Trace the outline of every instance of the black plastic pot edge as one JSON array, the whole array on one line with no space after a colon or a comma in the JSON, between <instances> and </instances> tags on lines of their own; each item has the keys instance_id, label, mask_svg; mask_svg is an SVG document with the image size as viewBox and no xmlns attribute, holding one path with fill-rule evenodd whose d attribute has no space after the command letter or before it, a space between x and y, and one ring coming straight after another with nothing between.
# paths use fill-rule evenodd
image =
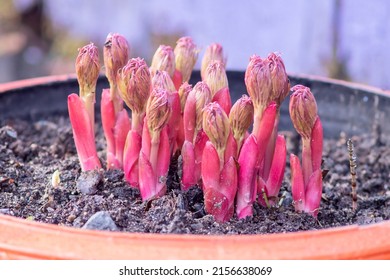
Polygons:
<instances>
[{"instance_id":1,"label":"black plastic pot edge","mask_svg":"<svg viewBox=\"0 0 390 280\"><path fill-rule=\"evenodd\" d=\"M354 83L307 75L290 74L291 85L300 84L310 87L317 100L320 116L323 121L325 137L332 138L338 137L341 132L345 132L348 137L371 131L380 127L382 132L388 134L390 133L390 128L384 117L390 115L390 94L379 89ZM51 114L67 116L67 96L71 93L78 92L78 84L75 74L70 75L51 76L0 85L0 121L12 118L20 118L37 120ZM246 93L243 71L227 71L229 86L233 102L242 95ZM289 99L288 96L281 106L281 113L280 130L292 130L292 125L288 115L288 107ZM102 75L98 80L97 86L96 105L97 114L99 114L100 98L102 89L108 87L107 79ZM201 79L199 71L194 71L190 83L194 84Z\"/></svg>"}]
</instances>

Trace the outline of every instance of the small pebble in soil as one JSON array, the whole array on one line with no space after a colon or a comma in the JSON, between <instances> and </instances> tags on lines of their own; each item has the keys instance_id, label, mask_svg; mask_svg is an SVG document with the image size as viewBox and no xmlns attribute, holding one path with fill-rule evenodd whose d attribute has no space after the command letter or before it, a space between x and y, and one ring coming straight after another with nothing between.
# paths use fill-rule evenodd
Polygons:
<instances>
[{"instance_id":1,"label":"small pebble in soil","mask_svg":"<svg viewBox=\"0 0 390 280\"><path fill-rule=\"evenodd\" d=\"M384 183L383 179L379 178L373 178L368 180L362 184L362 190L367 191L365 192L370 192L375 188L379 190L383 188Z\"/></svg>"},{"instance_id":2,"label":"small pebble in soil","mask_svg":"<svg viewBox=\"0 0 390 280\"><path fill-rule=\"evenodd\" d=\"M1 214L6 214L11 215L11 212L9 208L4 208L0 209L0 211Z\"/></svg>"},{"instance_id":3,"label":"small pebble in soil","mask_svg":"<svg viewBox=\"0 0 390 280\"><path fill-rule=\"evenodd\" d=\"M292 196L290 192L284 191L282 194L281 203L280 201L282 207L287 207L293 204L293 200Z\"/></svg>"},{"instance_id":4,"label":"small pebble in soil","mask_svg":"<svg viewBox=\"0 0 390 280\"><path fill-rule=\"evenodd\" d=\"M76 187L79 189L81 193L90 195L91 194L95 194L97 191L98 185L102 183L103 179L103 178L102 174L98 171L94 170L93 171L89 171L81 173L80 177L77 180Z\"/></svg>"},{"instance_id":5,"label":"small pebble in soil","mask_svg":"<svg viewBox=\"0 0 390 280\"><path fill-rule=\"evenodd\" d=\"M12 140L17 138L18 136L18 135L14 128L13 128L9 126L4 126L0 128L0 135L2 139L7 140Z\"/></svg>"},{"instance_id":6,"label":"small pebble in soil","mask_svg":"<svg viewBox=\"0 0 390 280\"><path fill-rule=\"evenodd\" d=\"M105 230L114 231L118 231L118 228L108 212L104 211L100 211L91 216L82 228L86 229Z\"/></svg>"}]
</instances>

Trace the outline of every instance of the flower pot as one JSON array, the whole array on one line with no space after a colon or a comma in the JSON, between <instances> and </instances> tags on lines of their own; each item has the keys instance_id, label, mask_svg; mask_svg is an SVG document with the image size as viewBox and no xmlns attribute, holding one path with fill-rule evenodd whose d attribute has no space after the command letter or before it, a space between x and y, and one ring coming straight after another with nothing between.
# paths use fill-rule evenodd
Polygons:
<instances>
[{"instance_id":1,"label":"flower pot","mask_svg":"<svg viewBox=\"0 0 390 280\"><path fill-rule=\"evenodd\" d=\"M211 236L166 234L146 234L113 232L86 230L35 222L0 214L0 259L24 259L28 258L39 259L390 259L390 221L386 221L364 226L349 226L313 231L259 235L215 235ZM390 95L378 89L329 79L298 75L291 75L292 84L300 83L310 87L316 96L319 112L323 121L325 137L337 137L341 131L355 135L371 130L374 125L380 125L383 134L390 135L390 126L384 117L390 115ZM20 117L30 119L37 119L53 113L67 115L66 99L69 93L77 92L77 81L73 75L65 75L26 80L0 85L0 121L12 117ZM228 72L230 90L238 96L232 96L233 100L246 91L243 82L244 72ZM289 118L282 117L280 123L281 130L293 129ZM108 85L103 76L98 83L98 92ZM280 115L288 115L288 101L284 101ZM195 73L196 81L200 73Z\"/></svg>"}]
</instances>

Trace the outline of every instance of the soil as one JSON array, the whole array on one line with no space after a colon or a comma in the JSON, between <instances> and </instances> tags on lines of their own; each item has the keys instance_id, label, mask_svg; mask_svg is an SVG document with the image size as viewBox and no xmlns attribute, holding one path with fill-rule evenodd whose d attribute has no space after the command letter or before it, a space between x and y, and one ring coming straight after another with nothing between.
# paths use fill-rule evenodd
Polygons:
<instances>
[{"instance_id":1,"label":"soil","mask_svg":"<svg viewBox=\"0 0 390 280\"><path fill-rule=\"evenodd\" d=\"M139 191L126 184L122 170L104 170L82 173L78 161L69 120L65 117L57 116L40 121L12 120L3 121L0 126L0 213L41 222L76 227L83 227L91 216L100 211L105 211L112 218L116 230L129 232L203 234L261 234L313 230L355 224L363 225L390 219L390 150L385 136L377 132L352 137L357 158L357 210L352 210L351 179L346 136L342 133L338 139L324 141L323 168L330 170L324 178L323 193L318 219L304 213L295 213L290 192L290 169L288 163L278 205L270 209L255 205L254 216L239 221L235 216L230 222L218 223L204 211L202 192L197 186L186 192L181 191L177 169L177 160L173 161L168 180L168 191L165 196L148 202L142 202ZM285 132L289 153L299 151L299 137L293 132ZM105 142L102 130L97 128L97 147L103 166L105 157ZM54 188L51 183L52 175L57 169L60 173L60 184Z\"/></svg>"}]
</instances>

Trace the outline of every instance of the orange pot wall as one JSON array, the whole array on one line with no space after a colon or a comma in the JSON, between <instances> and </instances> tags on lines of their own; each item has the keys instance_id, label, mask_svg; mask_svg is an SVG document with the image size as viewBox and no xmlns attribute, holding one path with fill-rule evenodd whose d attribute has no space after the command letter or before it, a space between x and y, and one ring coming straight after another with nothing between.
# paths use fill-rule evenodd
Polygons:
<instances>
[{"instance_id":1,"label":"orange pot wall","mask_svg":"<svg viewBox=\"0 0 390 280\"><path fill-rule=\"evenodd\" d=\"M326 230L282 234L262 235L249 235L211 236L187 235L136 234L112 232L92 231L38 223L24 220L8 216L0 215L0 258L7 259L24 259L28 258L37 259L390 259L390 222L384 222L368 226L352 226Z\"/></svg>"}]
</instances>

